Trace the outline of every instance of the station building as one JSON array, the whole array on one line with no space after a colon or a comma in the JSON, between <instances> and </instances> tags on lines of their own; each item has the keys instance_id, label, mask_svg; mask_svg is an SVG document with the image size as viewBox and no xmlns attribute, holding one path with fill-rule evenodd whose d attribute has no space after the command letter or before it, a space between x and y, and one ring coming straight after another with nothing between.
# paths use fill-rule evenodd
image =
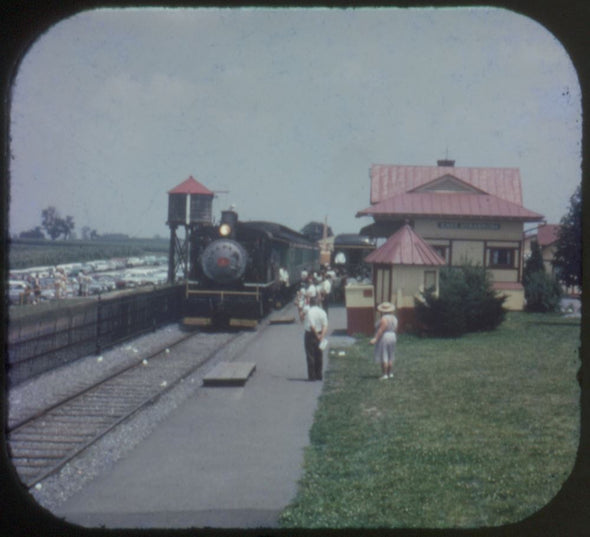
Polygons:
<instances>
[{"instance_id":1,"label":"station building","mask_svg":"<svg viewBox=\"0 0 590 537\"><path fill-rule=\"evenodd\" d=\"M424 243L432 252L422 249L420 257L439 268L439 258L448 266L458 266L466 262L481 265L489 271L495 289L507 297L505 305L508 309L521 310L524 306L524 291L522 283L524 244L524 223L542 221L544 216L523 207L521 178L518 168L456 167L453 160L439 160L436 166L414 166L374 164L370 170L370 206L357 212L357 217L368 216L373 218L373 223L363 228L360 233L374 238L383 243L408 224L416 238L405 232L405 242L411 244ZM399 264L391 260L392 269L384 280L383 272L373 271L376 298L397 303L397 307L412 307L411 298L419 288L405 289L405 282L413 280L412 286L426 288L437 284L432 266L418 265L413 262ZM411 279L407 274L413 265L420 275ZM375 258L384 264L383 251Z\"/></svg>"}]
</instances>

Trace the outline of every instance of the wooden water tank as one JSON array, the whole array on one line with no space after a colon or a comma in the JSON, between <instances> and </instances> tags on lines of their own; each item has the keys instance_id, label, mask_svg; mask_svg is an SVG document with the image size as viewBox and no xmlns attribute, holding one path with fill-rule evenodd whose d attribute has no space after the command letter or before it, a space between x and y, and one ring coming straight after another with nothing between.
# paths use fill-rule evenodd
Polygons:
<instances>
[{"instance_id":1,"label":"wooden water tank","mask_svg":"<svg viewBox=\"0 0 590 537\"><path fill-rule=\"evenodd\" d=\"M189 225L195 223L212 223L212 201L215 194L191 176L189 178L168 192L169 197L168 210L168 219L167 223L169 226L184 225Z\"/></svg>"}]
</instances>

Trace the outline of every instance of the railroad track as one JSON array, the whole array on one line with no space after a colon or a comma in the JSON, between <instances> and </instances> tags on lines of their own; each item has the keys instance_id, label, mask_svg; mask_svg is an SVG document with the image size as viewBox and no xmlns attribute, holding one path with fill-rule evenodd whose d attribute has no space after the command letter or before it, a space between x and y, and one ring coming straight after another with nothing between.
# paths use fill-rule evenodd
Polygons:
<instances>
[{"instance_id":1,"label":"railroad track","mask_svg":"<svg viewBox=\"0 0 590 537\"><path fill-rule=\"evenodd\" d=\"M213 358L223 348L242 334L219 334L215 337L200 333L187 337L140 358L135 362L50 406L9 424L8 443L12 461L22 482L30 489L49 476L59 471L62 467L113 429L145 407L153 403L162 395Z\"/></svg>"}]
</instances>

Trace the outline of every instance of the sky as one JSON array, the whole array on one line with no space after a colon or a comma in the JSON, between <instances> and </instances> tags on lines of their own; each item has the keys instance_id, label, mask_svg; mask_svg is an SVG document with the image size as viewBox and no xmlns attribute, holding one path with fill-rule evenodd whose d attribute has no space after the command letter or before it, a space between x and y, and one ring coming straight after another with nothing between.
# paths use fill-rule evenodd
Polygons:
<instances>
[{"instance_id":1,"label":"sky","mask_svg":"<svg viewBox=\"0 0 590 537\"><path fill-rule=\"evenodd\" d=\"M574 65L560 42L537 21L504 9L464 8L389 9L286 8L102 9L80 13L55 24L33 43L17 69L9 107L11 140L9 233L13 235L41 224L41 211L52 204L62 216L72 215L78 235L86 225L100 233L126 233L134 237L168 236L167 217L168 192L191 175L216 194L213 206L214 215L234 203L242 220L269 220L300 230L308 221L327 221L335 233L355 233L373 220L354 216L369 205L369 171L371 164L435 165L438 159L450 158L459 166L520 168L525 208L543 214L549 223L557 223L568 210L569 200L581 180L581 91Z\"/></svg>"}]
</instances>

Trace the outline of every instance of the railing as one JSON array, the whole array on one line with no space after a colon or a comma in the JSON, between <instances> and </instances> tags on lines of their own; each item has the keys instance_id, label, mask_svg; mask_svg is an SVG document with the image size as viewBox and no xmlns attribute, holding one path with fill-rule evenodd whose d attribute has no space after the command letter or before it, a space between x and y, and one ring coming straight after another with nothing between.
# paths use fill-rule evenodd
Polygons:
<instances>
[{"instance_id":1,"label":"railing","mask_svg":"<svg viewBox=\"0 0 590 537\"><path fill-rule=\"evenodd\" d=\"M8 381L12 386L39 374L93 353L97 354L121 342L172 322L178 322L181 316L184 293L184 286L178 285L109 298L62 309L55 312L34 316L9 323L8 334L7 359Z\"/></svg>"}]
</instances>

